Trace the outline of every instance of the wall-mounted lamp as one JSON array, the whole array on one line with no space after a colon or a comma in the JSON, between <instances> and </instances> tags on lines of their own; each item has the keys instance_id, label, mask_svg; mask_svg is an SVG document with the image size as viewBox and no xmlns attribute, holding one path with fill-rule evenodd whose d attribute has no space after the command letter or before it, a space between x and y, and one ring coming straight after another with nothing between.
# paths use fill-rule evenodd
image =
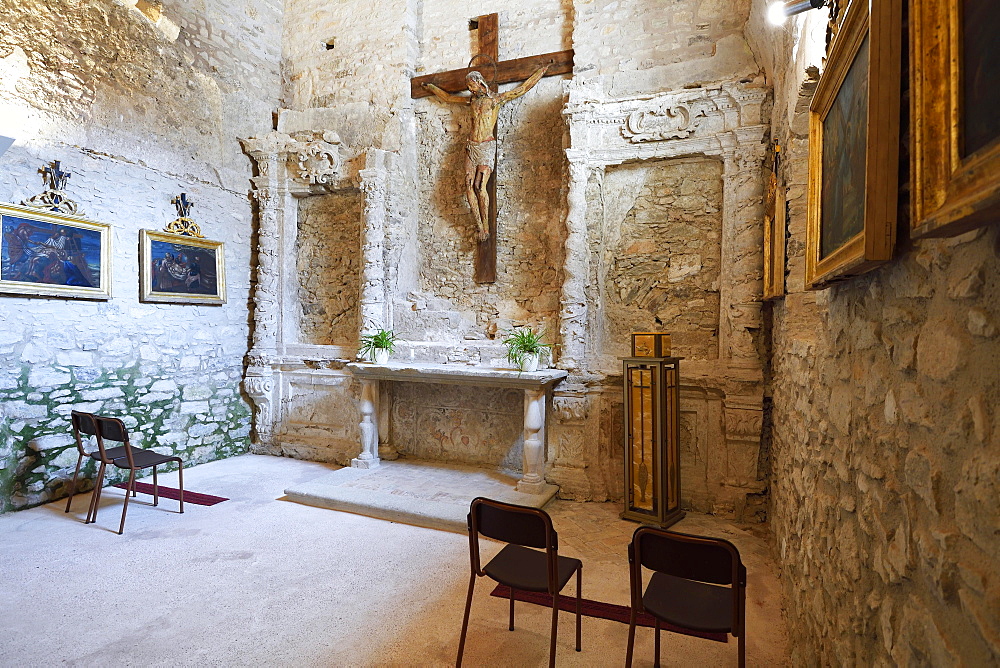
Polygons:
<instances>
[{"instance_id":1,"label":"wall-mounted lamp","mask_svg":"<svg viewBox=\"0 0 1000 668\"><path fill-rule=\"evenodd\" d=\"M15 140L11 138L3 136L0 136L0 157L8 150Z\"/></svg>"},{"instance_id":2,"label":"wall-mounted lamp","mask_svg":"<svg viewBox=\"0 0 1000 668\"><path fill-rule=\"evenodd\" d=\"M774 2L769 6L767 12L769 22L775 25L782 25L788 17L802 13L811 9L818 9L824 6L828 0L788 0Z\"/></svg>"}]
</instances>

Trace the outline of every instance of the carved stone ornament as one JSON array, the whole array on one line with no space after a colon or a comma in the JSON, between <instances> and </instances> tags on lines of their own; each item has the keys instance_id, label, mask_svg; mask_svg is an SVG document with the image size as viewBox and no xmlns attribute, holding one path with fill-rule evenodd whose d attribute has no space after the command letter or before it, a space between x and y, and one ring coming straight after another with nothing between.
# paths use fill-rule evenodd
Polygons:
<instances>
[{"instance_id":1,"label":"carved stone ornament","mask_svg":"<svg viewBox=\"0 0 1000 668\"><path fill-rule=\"evenodd\" d=\"M681 105L667 108L660 112L634 111L629 114L622 129L623 136L633 143L674 139L683 139L689 137L697 126L697 121L692 126L692 115L688 107Z\"/></svg>"},{"instance_id":2,"label":"carved stone ornament","mask_svg":"<svg viewBox=\"0 0 1000 668\"><path fill-rule=\"evenodd\" d=\"M66 183L71 175L60 168L60 161L54 161L52 166L47 166L40 170L43 175L43 179L48 187L45 191L21 202L23 206L72 215L82 215L76 202L69 198L64 191Z\"/></svg>"},{"instance_id":3,"label":"carved stone ornament","mask_svg":"<svg viewBox=\"0 0 1000 668\"><path fill-rule=\"evenodd\" d=\"M325 185L331 183L339 174L342 162L337 145L321 140L313 140L295 146L294 153L289 157L297 177L313 185Z\"/></svg>"}]
</instances>

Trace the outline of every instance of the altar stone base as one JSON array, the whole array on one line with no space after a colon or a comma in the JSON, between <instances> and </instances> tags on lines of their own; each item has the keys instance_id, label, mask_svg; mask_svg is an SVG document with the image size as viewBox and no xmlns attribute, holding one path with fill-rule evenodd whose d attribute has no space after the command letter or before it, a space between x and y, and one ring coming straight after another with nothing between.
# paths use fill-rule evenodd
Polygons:
<instances>
[{"instance_id":1,"label":"altar stone base","mask_svg":"<svg viewBox=\"0 0 1000 668\"><path fill-rule=\"evenodd\" d=\"M472 499L479 496L537 508L544 507L556 494L558 486L541 483L539 490L526 493L517 489L517 477L496 471L459 464L414 460L382 461L378 468L344 468L327 473L313 480L285 489L286 498L300 503L427 527L463 533L467 532L466 519Z\"/></svg>"}]
</instances>

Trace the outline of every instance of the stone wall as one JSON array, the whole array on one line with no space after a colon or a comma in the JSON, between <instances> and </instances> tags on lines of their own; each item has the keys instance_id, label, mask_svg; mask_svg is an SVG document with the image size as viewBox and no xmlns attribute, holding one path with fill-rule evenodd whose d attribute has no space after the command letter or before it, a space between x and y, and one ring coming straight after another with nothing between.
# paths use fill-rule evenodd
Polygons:
<instances>
[{"instance_id":1,"label":"stone wall","mask_svg":"<svg viewBox=\"0 0 1000 668\"><path fill-rule=\"evenodd\" d=\"M552 325L558 311L557 290L561 276L563 237L565 166L563 156L562 77L547 77L523 97L508 103L501 111L496 133L499 146L497 177L498 230L497 235L497 282L491 285L474 283L475 224L464 190L465 141L471 127L468 107L446 104L430 96L414 102L417 125L417 162L421 176L417 194L419 227L418 248L419 268L418 299L429 297L446 300L446 311L461 314L464 323L439 343L454 345L464 340L491 343L497 332L516 324ZM468 20L495 10L486 3L464 6L458 15L452 2L423 2L417 74L464 67L475 52L479 31L469 29ZM507 59L567 49L573 13L566 4L506 3L500 15L499 58ZM429 309L406 317L403 335L416 340L441 314Z\"/></svg>"},{"instance_id":2,"label":"stone wall","mask_svg":"<svg viewBox=\"0 0 1000 668\"><path fill-rule=\"evenodd\" d=\"M763 25L764 2L756 2L749 33L775 81L774 135L787 149L783 173L789 188L788 295L773 306L771 522L789 601L790 637L793 663L844 665L988 665L1000 659L1000 584L995 567L1000 548L1000 438L993 413L1000 400L1000 306L1000 232L996 224L951 239L907 241L905 217L895 259L877 270L824 290L804 292L805 189L807 174L807 107L823 53L824 21L815 11L779 30Z\"/></svg>"},{"instance_id":3,"label":"stone wall","mask_svg":"<svg viewBox=\"0 0 1000 668\"><path fill-rule=\"evenodd\" d=\"M594 342L601 356L616 358L630 356L630 334L634 331L670 331L673 354L688 359L715 359L718 355L719 290L722 220L722 164L717 160L681 159L622 165L605 170L601 188L601 208L595 207L595 216L601 219L602 240L594 264L604 273L601 317L604 321Z\"/></svg>"},{"instance_id":4,"label":"stone wall","mask_svg":"<svg viewBox=\"0 0 1000 668\"><path fill-rule=\"evenodd\" d=\"M363 197L358 190L349 189L326 195L303 198L299 203L298 218L297 268L300 279L299 294L299 306L302 312L300 326L303 344L353 346L359 330L358 298L360 286L360 257L356 251L360 248L360 228L363 218Z\"/></svg>"},{"instance_id":5,"label":"stone wall","mask_svg":"<svg viewBox=\"0 0 1000 668\"><path fill-rule=\"evenodd\" d=\"M18 141L0 160L0 201L17 203L45 189L37 170L55 159L72 173L67 189L88 218L111 225L112 300L104 302L0 296L0 512L40 504L64 493L77 461L67 418L72 409L122 416L139 446L177 453L190 465L246 451L250 429L249 408L239 389L248 337L247 303L250 283L251 209L246 195L250 166L236 139L268 128L279 91L279 5L268 1L186 3L41 1L27 1L0 5L0 133ZM228 303L221 307L139 303L139 229L159 229L178 216L169 200L182 191L196 204L191 214L209 238L225 242Z\"/></svg>"},{"instance_id":6,"label":"stone wall","mask_svg":"<svg viewBox=\"0 0 1000 668\"><path fill-rule=\"evenodd\" d=\"M669 329L684 362L683 447L691 456L685 506L736 516L754 516L762 509L746 510L748 496L761 493L762 362L759 355L762 118L767 112L767 92L761 87L760 70L742 35L750 3L717 0L507 3L500 13L499 51L502 59L575 48L574 75L544 78L530 93L504 107L499 119L497 283L485 285L473 281L474 222L463 192L464 144L469 128L468 109L431 98L409 99L409 77L465 66L476 51L478 34L468 21L496 9L486 3L458 5L446 0L378 5L293 0L287 5L283 104L292 109L279 115L279 132L338 133L347 173L365 192L361 289L362 333L370 317L401 335L398 355L407 360L502 365L502 333L515 324L544 328L556 363L572 373L557 390L546 455L548 475L569 499L621 498L621 384L618 357L626 352L631 330ZM253 386L260 390L261 451L344 461L356 414L324 411L320 406L348 406L356 392L338 359L353 353L347 339L308 334L328 326L318 321L299 331L269 318ZM430 387L382 390L383 403L404 399L410 415L457 409ZM279 298L268 296L269 308L305 300L287 295L287 275L289 254L296 245L285 225L285 241L268 240L267 256L277 251ZM399 430L381 435L389 442L404 434L403 455L441 450L432 439L419 443ZM475 425L471 399L462 422L468 436L494 433L492 418ZM686 130L668 129L672 105L685 106L690 122ZM282 197L283 182L261 172L271 203ZM353 240L332 242L332 254L352 252ZM373 149L383 150L375 168L365 167ZM318 268L304 283L321 285ZM667 266L662 282L652 275Z\"/></svg>"},{"instance_id":7,"label":"stone wall","mask_svg":"<svg viewBox=\"0 0 1000 668\"><path fill-rule=\"evenodd\" d=\"M577 73L583 78L600 77L605 91L612 96L628 96L758 76L759 68L743 36L743 29L749 13L750 0L683 0L679 2L662 2L655 0L597 0L573 3L576 16L573 43L576 54Z\"/></svg>"}]
</instances>

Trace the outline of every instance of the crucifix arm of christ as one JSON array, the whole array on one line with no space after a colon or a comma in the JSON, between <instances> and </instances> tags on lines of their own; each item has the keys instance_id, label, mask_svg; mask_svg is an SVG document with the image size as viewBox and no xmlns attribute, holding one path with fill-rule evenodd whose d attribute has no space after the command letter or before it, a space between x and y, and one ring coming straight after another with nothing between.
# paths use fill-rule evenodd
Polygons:
<instances>
[{"instance_id":1,"label":"crucifix arm of christ","mask_svg":"<svg viewBox=\"0 0 1000 668\"><path fill-rule=\"evenodd\" d=\"M466 196L477 224L477 239L482 242L489 238L489 217L490 201L487 184L495 166L495 141L494 132L500 108L506 103L527 93L545 74L551 63L537 69L528 79L509 91L495 95L480 73L476 71L469 72L465 79L471 96L461 96L448 93L431 83L427 83L423 86L441 100L450 103L471 106L472 125L466 145L465 180Z\"/></svg>"}]
</instances>

